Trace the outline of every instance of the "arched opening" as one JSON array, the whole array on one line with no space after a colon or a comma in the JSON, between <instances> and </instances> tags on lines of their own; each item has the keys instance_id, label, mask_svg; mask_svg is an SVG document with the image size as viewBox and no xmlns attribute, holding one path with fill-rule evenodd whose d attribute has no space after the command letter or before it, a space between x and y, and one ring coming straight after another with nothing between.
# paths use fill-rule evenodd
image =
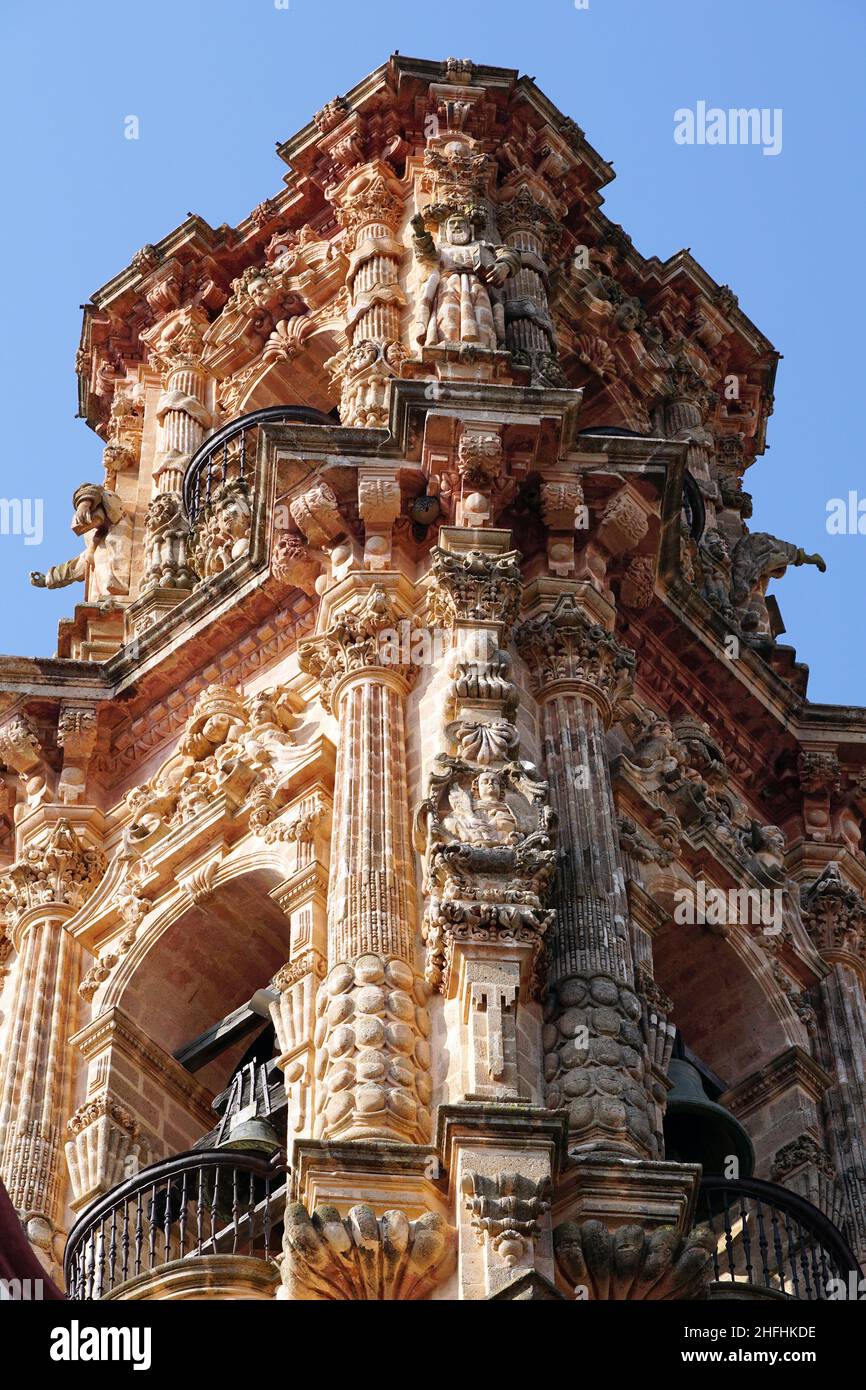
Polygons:
<instances>
[{"instance_id":1,"label":"arched opening","mask_svg":"<svg viewBox=\"0 0 866 1390\"><path fill-rule=\"evenodd\" d=\"M792 1042L755 975L732 942L700 925L668 923L653 940L654 978L675 1005L672 1019L687 1045L729 1088L771 1060Z\"/></svg>"},{"instance_id":2,"label":"arched opening","mask_svg":"<svg viewBox=\"0 0 866 1390\"><path fill-rule=\"evenodd\" d=\"M117 1002L127 1016L164 1050L175 1056L194 1040L249 1001L256 992L264 988L289 955L289 920L269 895L280 876L275 870L257 869L218 886L208 898L192 905L160 934L132 972ZM249 1031L202 1066L194 1068L197 1082L216 1095L222 1090L254 1038ZM268 1021L263 1017L261 1030L266 1029Z\"/></svg>"}]
</instances>

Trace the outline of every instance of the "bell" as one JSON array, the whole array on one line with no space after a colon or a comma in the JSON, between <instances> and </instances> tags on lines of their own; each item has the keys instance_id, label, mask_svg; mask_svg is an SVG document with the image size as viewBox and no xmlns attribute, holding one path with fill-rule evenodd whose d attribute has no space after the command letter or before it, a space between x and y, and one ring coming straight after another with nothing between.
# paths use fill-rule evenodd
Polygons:
<instances>
[{"instance_id":1,"label":"bell","mask_svg":"<svg viewBox=\"0 0 866 1390\"><path fill-rule=\"evenodd\" d=\"M274 1128L268 1120L259 1114L230 1125L228 1135L217 1143L216 1147L220 1150L242 1150L248 1152L259 1152L269 1156L280 1148L280 1140Z\"/></svg>"},{"instance_id":2,"label":"bell","mask_svg":"<svg viewBox=\"0 0 866 1390\"><path fill-rule=\"evenodd\" d=\"M690 1063L679 1059L672 1059L667 1073L674 1087L669 1093L663 1127L666 1158L674 1161L701 1164L704 1175L746 1178L752 1175L754 1167L754 1150L749 1136L731 1112L709 1098L704 1090L699 1070ZM731 1156L739 1161L736 1173L725 1173Z\"/></svg>"}]
</instances>

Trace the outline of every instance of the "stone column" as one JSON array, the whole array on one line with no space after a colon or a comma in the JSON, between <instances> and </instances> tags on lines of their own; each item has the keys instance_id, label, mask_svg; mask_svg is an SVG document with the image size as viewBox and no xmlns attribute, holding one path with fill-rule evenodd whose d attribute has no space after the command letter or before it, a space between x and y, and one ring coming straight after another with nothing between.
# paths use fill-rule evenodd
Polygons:
<instances>
[{"instance_id":1,"label":"stone column","mask_svg":"<svg viewBox=\"0 0 866 1390\"><path fill-rule=\"evenodd\" d=\"M345 233L343 248L349 259L347 286L349 301L346 329L348 347L327 364L340 388L340 412L342 424L360 428L387 427L389 382L398 375L407 354L400 341L401 311L407 300L400 284L400 264L406 249L396 234L403 211L403 192L392 170L378 159L354 171L330 195Z\"/></svg>"},{"instance_id":2,"label":"stone column","mask_svg":"<svg viewBox=\"0 0 866 1390\"><path fill-rule=\"evenodd\" d=\"M866 1259L866 900L843 880L837 863L830 863L821 875L801 895L804 920L811 937L830 970L817 989L821 1027L817 1036L821 1062L835 1079L825 1095L828 1142L844 1194L848 1240L862 1265Z\"/></svg>"},{"instance_id":3,"label":"stone column","mask_svg":"<svg viewBox=\"0 0 866 1390\"><path fill-rule=\"evenodd\" d=\"M84 846L67 820L57 820L44 839L28 848L0 880L0 904L18 952L12 1012L13 1025L7 1042L0 1097L0 1167L6 1187L34 1245L46 1258L53 1275L58 1275L62 1249L58 1246L65 1203L62 1176L66 1116L69 1112L71 1075L68 1040L75 1028L78 984L81 972L81 947L67 934L64 925L91 893L105 868L101 851Z\"/></svg>"},{"instance_id":4,"label":"stone column","mask_svg":"<svg viewBox=\"0 0 866 1390\"><path fill-rule=\"evenodd\" d=\"M203 440L213 420L206 404L207 374L202 362L203 335L209 323L204 311L185 309L162 326L152 340L151 364L163 375L163 390L156 409L159 431L153 478L153 494L145 520L145 556L139 598L133 606L132 621L135 630L143 630L195 586L197 577L190 560L190 530L183 506L182 489L187 466Z\"/></svg>"},{"instance_id":5,"label":"stone column","mask_svg":"<svg viewBox=\"0 0 866 1390\"><path fill-rule=\"evenodd\" d=\"M561 227L551 212L538 203L524 187L511 200L500 205L497 211L497 218L506 245L520 254L521 268L506 284L506 342L515 362L531 366L533 386L561 387L569 385L559 364L555 333L549 310L548 293L549 270L545 258L545 242L559 234Z\"/></svg>"},{"instance_id":6,"label":"stone column","mask_svg":"<svg viewBox=\"0 0 866 1390\"><path fill-rule=\"evenodd\" d=\"M571 1146L599 1145L626 1154L653 1155L654 1145L651 1120L650 1070L640 1026L642 1009L636 988L628 925L628 909L604 735L619 700L630 691L635 657L565 593L551 611L523 624L514 634L539 699L551 800L560 822L555 896L557 920L549 967L544 1038L548 1106L568 1108Z\"/></svg>"},{"instance_id":7,"label":"stone column","mask_svg":"<svg viewBox=\"0 0 866 1390\"><path fill-rule=\"evenodd\" d=\"M669 377L669 385L664 404L665 433L670 440L688 442L686 466L697 482L707 508L706 529L712 529L715 525L716 504L720 499L719 487L712 477L710 466L714 441L705 423L713 397L705 383L686 356L682 354L673 361Z\"/></svg>"},{"instance_id":8,"label":"stone column","mask_svg":"<svg viewBox=\"0 0 866 1390\"><path fill-rule=\"evenodd\" d=\"M415 892L409 833L404 700L414 671L410 665L387 664L390 639L404 619L385 588L365 582L356 587L354 604L334 615L326 632L300 645L300 667L320 678L323 705L336 714L339 725L328 907L328 975L317 995L318 1136L328 1139L379 1138L419 1144L430 1136L430 1082L426 988L415 970Z\"/></svg>"}]
</instances>

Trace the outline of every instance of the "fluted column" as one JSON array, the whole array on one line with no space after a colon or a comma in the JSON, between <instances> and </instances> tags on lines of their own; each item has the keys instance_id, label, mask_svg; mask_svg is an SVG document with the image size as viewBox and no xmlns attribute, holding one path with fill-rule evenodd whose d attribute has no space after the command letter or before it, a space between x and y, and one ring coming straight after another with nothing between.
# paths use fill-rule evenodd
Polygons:
<instances>
[{"instance_id":1,"label":"fluted column","mask_svg":"<svg viewBox=\"0 0 866 1390\"><path fill-rule=\"evenodd\" d=\"M581 1145L604 1143L605 1147L643 1155L653 1153L648 1062L640 1029L641 1004L637 995L628 926L628 911L604 735L618 701L630 688L635 658L565 594L552 611L521 626L514 634L518 647L527 663L540 706L551 802L559 818L559 853L555 886L557 921L551 953L544 1036L548 1106L568 1108L570 1139Z\"/></svg>"},{"instance_id":2,"label":"fluted column","mask_svg":"<svg viewBox=\"0 0 866 1390\"><path fill-rule=\"evenodd\" d=\"M77 989L81 973L81 948L63 926L94 888L105 865L100 851L84 847L67 821L59 820L43 842L29 848L0 880L0 903L18 952L11 1017L13 1021L4 1056L0 1102L0 1170L5 1184L34 1244L44 1252L54 1270L61 1253L56 1242L61 1227L64 1207L63 1161L66 1117L69 1112L71 1075L68 1040L76 1025Z\"/></svg>"},{"instance_id":3,"label":"fluted column","mask_svg":"<svg viewBox=\"0 0 866 1390\"><path fill-rule=\"evenodd\" d=\"M324 1138L377 1138L421 1143L430 1136L430 1083L426 987L415 969L415 900L409 835L404 703L413 668L387 664L379 635L396 630L401 618L384 589L364 585L360 605L337 615L326 632L301 645L301 668L320 677L323 705L337 713L339 726L328 908L328 974L318 995L316 1036L318 1089L317 1135Z\"/></svg>"},{"instance_id":4,"label":"fluted column","mask_svg":"<svg viewBox=\"0 0 866 1390\"><path fill-rule=\"evenodd\" d=\"M844 1194L849 1240L861 1264L866 1260L866 900L843 880L837 864L831 862L816 881L801 894L804 920L814 943L831 969L818 988L819 1012L822 1026L817 1037L822 1063L836 1080L826 1093L828 1142Z\"/></svg>"},{"instance_id":5,"label":"fluted column","mask_svg":"<svg viewBox=\"0 0 866 1390\"><path fill-rule=\"evenodd\" d=\"M339 736L336 782L335 817L328 910L328 954L332 961L355 959L367 951L411 964L414 956L414 901L409 836L403 691L380 673L359 672L345 684L339 699Z\"/></svg>"}]
</instances>

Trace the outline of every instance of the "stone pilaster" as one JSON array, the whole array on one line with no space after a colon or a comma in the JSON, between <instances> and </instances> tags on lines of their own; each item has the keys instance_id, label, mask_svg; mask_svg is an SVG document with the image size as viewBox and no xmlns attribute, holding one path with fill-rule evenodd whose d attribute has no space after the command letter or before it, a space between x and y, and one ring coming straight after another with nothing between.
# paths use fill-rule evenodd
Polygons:
<instances>
[{"instance_id":1,"label":"stone pilaster","mask_svg":"<svg viewBox=\"0 0 866 1390\"><path fill-rule=\"evenodd\" d=\"M537 998L544 978L545 938L554 916L544 902L554 866L553 825L546 785L522 755L515 717L517 694L505 648L520 599L523 581L508 531L443 528L440 547L433 551L428 611L431 621L448 629L452 641L441 745L428 776L427 795L416 813L416 847L424 854L426 907L424 920L428 981L455 1004L462 1055L451 1058L449 1092L466 1100L536 1100L539 1053Z\"/></svg>"},{"instance_id":2,"label":"stone pilaster","mask_svg":"<svg viewBox=\"0 0 866 1390\"><path fill-rule=\"evenodd\" d=\"M835 1080L826 1093L827 1130L832 1156L842 1184L850 1243L861 1263L866 1259L866 902L859 893L843 881L838 865L831 862L820 876L802 894L803 919L813 941L830 968L817 990L821 1028L817 1037L822 1062Z\"/></svg>"},{"instance_id":3,"label":"stone pilaster","mask_svg":"<svg viewBox=\"0 0 866 1390\"><path fill-rule=\"evenodd\" d=\"M572 1144L604 1144L605 1148L644 1155L653 1153L649 1063L640 1026L642 1007L636 988L628 925L628 907L604 736L618 701L630 690L635 657L565 593L551 611L521 625L514 637L527 664L540 704L546 765L551 785L551 800L561 825L555 889L557 920L550 961L544 1037L548 1105L568 1108Z\"/></svg>"},{"instance_id":4,"label":"stone pilaster","mask_svg":"<svg viewBox=\"0 0 866 1390\"><path fill-rule=\"evenodd\" d=\"M383 639L395 632L402 617L384 588L364 583L356 593L355 606L344 608L332 618L328 630L300 645L301 668L319 677L323 706L336 714L339 724L328 906L328 973L317 1000L318 1134L324 1138L373 1138L422 1143L430 1134L430 1084L426 987L415 971L415 896L409 832L404 701L414 670L409 666L389 665Z\"/></svg>"},{"instance_id":5,"label":"stone pilaster","mask_svg":"<svg viewBox=\"0 0 866 1390\"><path fill-rule=\"evenodd\" d=\"M0 880L0 910L4 911L17 952L12 1013L14 1023L7 1043L0 1098L0 1169L12 1201L24 1221L29 1236L52 1269L61 1254L57 1244L64 1213L63 1148L66 1136L62 1117L68 1114L71 1082L70 1037L75 1028L82 950L63 926L93 891L105 867L101 851L85 845L67 820L58 820L43 839L31 845Z\"/></svg>"}]
</instances>

